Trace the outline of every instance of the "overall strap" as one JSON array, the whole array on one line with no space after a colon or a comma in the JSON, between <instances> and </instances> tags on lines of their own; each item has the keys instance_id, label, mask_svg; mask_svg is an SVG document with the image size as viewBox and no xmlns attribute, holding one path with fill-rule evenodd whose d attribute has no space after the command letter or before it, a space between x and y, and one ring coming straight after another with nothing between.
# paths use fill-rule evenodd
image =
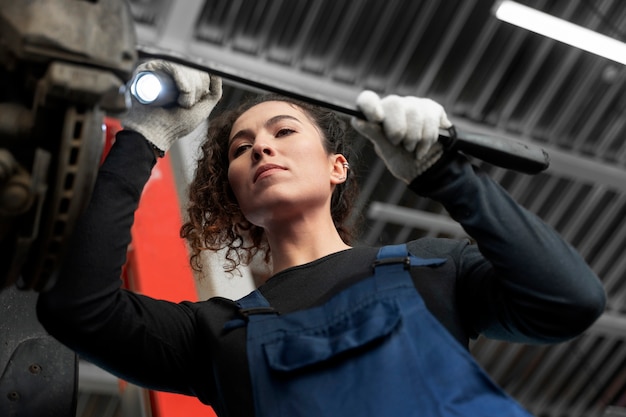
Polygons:
<instances>
[{"instance_id":1,"label":"overall strap","mask_svg":"<svg viewBox=\"0 0 626 417\"><path fill-rule=\"evenodd\" d=\"M384 246L379 249L374 266L377 266L381 264L394 263L403 263L407 268L411 266L430 266L439 265L445 262L445 258L422 258L412 255L409 251L406 243L401 244Z\"/></svg>"},{"instance_id":2,"label":"overall strap","mask_svg":"<svg viewBox=\"0 0 626 417\"><path fill-rule=\"evenodd\" d=\"M239 308L238 312L240 317L231 320L225 323L224 328L226 331L234 328L245 326L247 321L263 320L268 314L277 315L278 313L270 304L264 296L257 289L237 301Z\"/></svg>"},{"instance_id":3,"label":"overall strap","mask_svg":"<svg viewBox=\"0 0 626 417\"><path fill-rule=\"evenodd\" d=\"M376 284L379 289L390 288L397 286L401 282L407 285L412 285L410 275L408 272L412 266L437 266L445 263L446 258L422 258L411 255L405 242L404 244L388 245L381 247L378 252L377 257L373 264Z\"/></svg>"},{"instance_id":4,"label":"overall strap","mask_svg":"<svg viewBox=\"0 0 626 417\"><path fill-rule=\"evenodd\" d=\"M244 297L237 301L238 304L241 309L266 308L271 306L267 300L258 290L255 290L250 293Z\"/></svg>"}]
</instances>

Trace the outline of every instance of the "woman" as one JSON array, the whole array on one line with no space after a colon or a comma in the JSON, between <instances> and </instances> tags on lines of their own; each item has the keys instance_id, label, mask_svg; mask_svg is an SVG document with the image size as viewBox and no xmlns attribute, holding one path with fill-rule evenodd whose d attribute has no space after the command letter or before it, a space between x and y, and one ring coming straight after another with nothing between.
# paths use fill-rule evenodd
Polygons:
<instances>
[{"instance_id":1,"label":"woman","mask_svg":"<svg viewBox=\"0 0 626 417\"><path fill-rule=\"evenodd\" d=\"M134 211L157 155L204 120L222 94L218 78L159 61L146 64L142 69L162 69L172 74L181 92L177 107L151 109L133 106L101 171L91 202L77 228L71 250L56 287L39 297L39 318L50 333L89 360L127 380L146 387L196 396L222 416L373 415L528 415L483 374L467 353L468 340L479 335L523 343L556 343L572 338L586 329L603 312L605 297L601 284L579 255L550 228L517 204L491 179L474 171L465 159L455 154L445 154L435 142L439 128L451 125L440 105L429 100L391 96L383 99L367 91L357 101L369 121L352 121L353 126L371 141L394 175L404 180L413 191L440 202L478 243L427 238L384 249L352 246L346 226L355 192L342 123L331 113L286 98L268 97L212 119L190 194L189 220L181 231L191 244L194 266L201 251L227 248L228 272L261 251L271 265L272 275L249 296L237 302L221 298L175 304L121 290L119 276L124 263Z\"/></svg>"},{"instance_id":2,"label":"woman","mask_svg":"<svg viewBox=\"0 0 626 417\"><path fill-rule=\"evenodd\" d=\"M243 243L242 237L233 230L232 224L249 236L253 244L243 252L247 262L261 247L269 261L269 248L273 248L273 268L275 273L285 268L280 265L304 263L296 260L281 260L282 255L294 253L288 247L281 251L281 246L294 239L283 239L281 233L307 239L306 244L288 243L293 247L313 251L310 255L295 255L316 259L325 254L348 248L352 233L346 224L357 192L356 183L349 174L344 124L333 113L303 103L287 102L285 98L274 97L284 101L272 101L272 95L259 98L264 101L238 118L244 110L255 105L254 100L211 123L208 136L215 140L206 141L203 148L204 156L198 163L195 180L190 189L190 222L184 226L183 235L191 241L197 256L210 240L212 249L219 249L226 242L232 242L227 256L233 269L238 264L235 260L241 251ZM263 127L257 141L251 137L253 126L248 126L257 114L266 112L278 115ZM296 229L306 226L313 224L315 233L299 233ZM295 176L276 187L272 187L276 179L287 175ZM321 176L320 165L323 160L329 163L327 177ZM319 136L316 142L297 141L300 136ZM273 162L275 145L284 156L277 162ZM275 210L276 214L269 217L259 210ZM297 138L292 141L280 140L271 141L273 136L280 138ZM300 200L304 198L323 198L320 202ZM316 190L322 194L317 197L305 193ZM206 187L221 191L207 194ZM293 141L298 145L310 145L295 148L289 144ZM268 220L276 223L277 227L265 224ZM303 210L297 206L303 204L309 209ZM276 210L271 205L280 205Z\"/></svg>"}]
</instances>

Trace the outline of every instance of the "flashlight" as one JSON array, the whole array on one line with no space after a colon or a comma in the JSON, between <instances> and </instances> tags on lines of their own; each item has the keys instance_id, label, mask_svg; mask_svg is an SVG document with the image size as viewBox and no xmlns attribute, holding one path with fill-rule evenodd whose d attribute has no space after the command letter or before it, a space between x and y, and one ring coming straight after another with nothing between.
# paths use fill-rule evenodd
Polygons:
<instances>
[{"instance_id":1,"label":"flashlight","mask_svg":"<svg viewBox=\"0 0 626 417\"><path fill-rule=\"evenodd\" d=\"M141 104L155 106L165 106L169 104L173 104L176 100L178 96L178 92L174 81L169 74L161 71L140 71L134 78L131 83L130 92Z\"/></svg>"}]
</instances>

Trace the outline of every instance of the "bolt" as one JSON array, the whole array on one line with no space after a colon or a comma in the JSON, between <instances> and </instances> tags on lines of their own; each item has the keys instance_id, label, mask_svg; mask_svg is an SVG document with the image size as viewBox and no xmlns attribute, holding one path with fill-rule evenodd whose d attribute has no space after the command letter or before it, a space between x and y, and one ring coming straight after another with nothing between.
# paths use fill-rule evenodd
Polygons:
<instances>
[{"instance_id":1,"label":"bolt","mask_svg":"<svg viewBox=\"0 0 626 417\"><path fill-rule=\"evenodd\" d=\"M16 215L24 213L29 209L32 202L32 196L29 183L30 179L29 176L15 175L0 190L0 211L1 211L9 215Z\"/></svg>"},{"instance_id":2,"label":"bolt","mask_svg":"<svg viewBox=\"0 0 626 417\"><path fill-rule=\"evenodd\" d=\"M13 391L9 393L8 394L7 396L10 401L18 401L20 398L19 392Z\"/></svg>"},{"instance_id":3,"label":"bolt","mask_svg":"<svg viewBox=\"0 0 626 417\"><path fill-rule=\"evenodd\" d=\"M29 371L33 374L38 374L42 371L42 367L38 364L34 363L36 364L31 364L29 367Z\"/></svg>"}]
</instances>

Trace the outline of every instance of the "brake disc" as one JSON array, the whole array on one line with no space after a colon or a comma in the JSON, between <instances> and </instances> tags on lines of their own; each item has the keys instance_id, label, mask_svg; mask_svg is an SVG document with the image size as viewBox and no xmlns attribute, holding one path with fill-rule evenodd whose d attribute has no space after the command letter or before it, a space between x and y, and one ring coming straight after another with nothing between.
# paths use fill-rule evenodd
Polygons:
<instances>
[{"instance_id":1,"label":"brake disc","mask_svg":"<svg viewBox=\"0 0 626 417\"><path fill-rule=\"evenodd\" d=\"M43 204L37 237L34 241L16 283L20 288L42 291L54 284L55 276L79 216L89 199L93 188L104 144L103 126L104 114L98 109L79 111L77 107L67 107L60 142L60 147L54 159L53 170L46 198ZM18 244L20 239L29 239L28 233L18 236Z\"/></svg>"}]
</instances>

